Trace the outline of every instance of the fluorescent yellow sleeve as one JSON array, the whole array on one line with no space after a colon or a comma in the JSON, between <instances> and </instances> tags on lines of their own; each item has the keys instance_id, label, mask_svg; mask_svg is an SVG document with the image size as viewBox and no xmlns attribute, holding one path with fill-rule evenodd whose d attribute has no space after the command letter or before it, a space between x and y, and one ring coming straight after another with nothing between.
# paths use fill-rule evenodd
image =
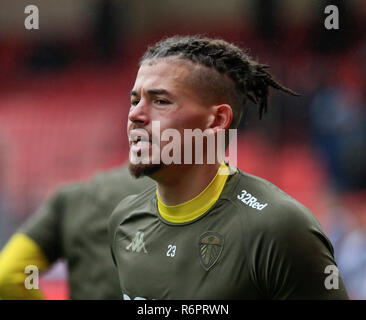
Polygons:
<instances>
[{"instance_id":1,"label":"fluorescent yellow sleeve","mask_svg":"<svg viewBox=\"0 0 366 320\"><path fill-rule=\"evenodd\" d=\"M40 272L48 268L49 264L46 257L41 249L34 240L24 234L18 233L12 236L4 248L0 253L0 299L13 300L36 300L45 299L39 289L27 289L25 285L25 280L30 274L25 273L25 268L30 265L36 266Z\"/></svg>"}]
</instances>

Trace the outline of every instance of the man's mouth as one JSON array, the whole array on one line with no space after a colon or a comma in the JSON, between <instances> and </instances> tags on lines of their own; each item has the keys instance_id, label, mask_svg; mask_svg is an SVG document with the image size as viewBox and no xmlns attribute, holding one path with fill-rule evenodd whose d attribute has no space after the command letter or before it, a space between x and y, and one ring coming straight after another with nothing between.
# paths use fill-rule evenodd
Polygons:
<instances>
[{"instance_id":1,"label":"man's mouth","mask_svg":"<svg viewBox=\"0 0 366 320\"><path fill-rule=\"evenodd\" d=\"M130 145L137 146L147 146L151 145L151 143L149 139L141 138L143 137L138 137L137 139L131 142L130 141Z\"/></svg>"},{"instance_id":2,"label":"man's mouth","mask_svg":"<svg viewBox=\"0 0 366 320\"><path fill-rule=\"evenodd\" d=\"M149 135L145 130L141 130L135 129L137 130L131 130L130 134L129 135L129 142L131 150L131 151L136 152L140 151L144 148L152 147L151 146L151 140Z\"/></svg>"}]
</instances>

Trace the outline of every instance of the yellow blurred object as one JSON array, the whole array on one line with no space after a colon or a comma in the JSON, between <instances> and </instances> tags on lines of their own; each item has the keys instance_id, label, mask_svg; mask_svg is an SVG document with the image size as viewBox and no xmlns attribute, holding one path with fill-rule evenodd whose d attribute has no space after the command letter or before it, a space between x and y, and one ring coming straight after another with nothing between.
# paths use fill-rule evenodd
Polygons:
<instances>
[{"instance_id":1,"label":"yellow blurred object","mask_svg":"<svg viewBox=\"0 0 366 320\"><path fill-rule=\"evenodd\" d=\"M32 265L37 267L39 272L40 272L48 268L49 264L42 250L33 239L23 234L16 232L10 239L0 254L0 299L7 300L39 300L44 299L43 295L40 289L27 289L25 285L25 281L29 274L25 273L26 267Z\"/></svg>"}]
</instances>

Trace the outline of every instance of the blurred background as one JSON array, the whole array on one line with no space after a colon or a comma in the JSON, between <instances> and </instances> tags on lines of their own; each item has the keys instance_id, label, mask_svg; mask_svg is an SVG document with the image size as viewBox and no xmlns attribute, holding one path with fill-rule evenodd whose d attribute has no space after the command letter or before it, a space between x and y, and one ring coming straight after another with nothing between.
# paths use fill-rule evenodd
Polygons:
<instances>
[{"instance_id":1,"label":"blurred background","mask_svg":"<svg viewBox=\"0 0 366 320\"><path fill-rule=\"evenodd\" d=\"M317 217L334 246L336 260L351 298L366 299L366 31L366 4L365 0L330 1L308 0L197 0L193 1L163 0L148 1L98 0L46 0L18 1L3 0L0 15L0 250L20 224L34 212L47 195L66 182L89 178L98 171L118 166L127 160L127 143L125 128L129 106L129 93L134 81L138 60L148 45L164 37L176 34L202 34L224 38L246 48L253 57L271 66L271 71L283 84L303 95L299 98L273 93L268 113L260 122L255 107L249 104L240 128L238 168L269 180L310 208ZM47 298L68 299L66 274L62 261L42 279ZM337 5L340 17L338 30L326 30L324 8L329 4ZM26 30L24 8L30 4L39 7L39 30Z\"/></svg>"}]
</instances>

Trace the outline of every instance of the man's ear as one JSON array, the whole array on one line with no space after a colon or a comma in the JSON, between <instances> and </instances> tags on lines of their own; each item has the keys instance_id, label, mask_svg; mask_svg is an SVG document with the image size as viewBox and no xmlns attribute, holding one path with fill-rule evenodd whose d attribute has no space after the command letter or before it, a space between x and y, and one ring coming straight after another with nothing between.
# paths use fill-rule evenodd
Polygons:
<instances>
[{"instance_id":1,"label":"man's ear","mask_svg":"<svg viewBox=\"0 0 366 320\"><path fill-rule=\"evenodd\" d=\"M220 129L224 129L225 130L229 128L232 121L233 114L231 106L227 104L220 104L222 105L213 106L212 108L212 112L209 117L209 121L208 128L209 128L213 129L215 133L216 132Z\"/></svg>"}]
</instances>

